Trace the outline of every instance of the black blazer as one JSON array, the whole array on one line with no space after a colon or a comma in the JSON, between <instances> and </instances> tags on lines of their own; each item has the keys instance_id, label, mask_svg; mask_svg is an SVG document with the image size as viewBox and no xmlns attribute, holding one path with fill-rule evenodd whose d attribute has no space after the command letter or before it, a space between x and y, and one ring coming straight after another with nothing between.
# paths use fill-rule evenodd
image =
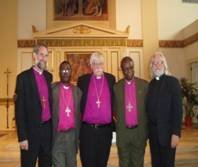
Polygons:
<instances>
[{"instance_id":1,"label":"black blazer","mask_svg":"<svg viewBox=\"0 0 198 167\"><path fill-rule=\"evenodd\" d=\"M15 93L16 98L15 99L15 114L16 124L17 128L18 140L21 141L28 139L29 140L33 140L37 137L38 133L39 127L40 126L42 121L41 119L41 115L42 109L38 90L35 77L34 78L33 68L31 68L25 71L24 71L17 76L16 86ZM50 83L52 82L52 76L49 72L45 71L43 73L47 83L49 92L49 100L50 106L51 104L51 87Z\"/></svg>"},{"instance_id":2,"label":"black blazer","mask_svg":"<svg viewBox=\"0 0 198 167\"><path fill-rule=\"evenodd\" d=\"M181 88L179 83L177 79L171 76L164 75L160 77L160 81L157 81L154 79L150 82L148 91L147 102L147 111L149 123L149 134L151 141L152 139L152 134L153 130L152 128L153 126L157 127L158 134L160 143L164 145L170 144L171 135L174 134L180 136L181 127L182 121L182 101ZM156 82L160 82L158 89L156 90ZM152 92L155 91L155 93Z\"/></svg>"},{"instance_id":3,"label":"black blazer","mask_svg":"<svg viewBox=\"0 0 198 167\"><path fill-rule=\"evenodd\" d=\"M81 102L81 110L82 114L84 112L87 98L88 90L90 81L92 74L88 74L84 75L78 78L77 86L81 89L82 93ZM115 83L115 78L112 74L106 73L104 73L105 76L108 82L109 87L111 96L111 100L112 110L113 108L113 87Z\"/></svg>"}]
</instances>

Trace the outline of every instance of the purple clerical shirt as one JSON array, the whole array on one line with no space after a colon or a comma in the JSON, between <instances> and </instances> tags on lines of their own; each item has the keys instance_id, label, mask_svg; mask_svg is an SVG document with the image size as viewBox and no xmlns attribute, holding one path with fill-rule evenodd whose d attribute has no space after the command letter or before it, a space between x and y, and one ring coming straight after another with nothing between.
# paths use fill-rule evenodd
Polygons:
<instances>
[{"instance_id":1,"label":"purple clerical shirt","mask_svg":"<svg viewBox=\"0 0 198 167\"><path fill-rule=\"evenodd\" d=\"M58 129L56 130L61 131L67 131L67 130L75 128L75 111L73 95L72 90L72 86L67 87L62 84L60 85L59 102L59 116Z\"/></svg>"},{"instance_id":2,"label":"purple clerical shirt","mask_svg":"<svg viewBox=\"0 0 198 167\"><path fill-rule=\"evenodd\" d=\"M131 127L138 125L137 105L136 92L136 85L134 80L130 81L132 82L125 81L124 89L125 95L125 120L126 126L130 128Z\"/></svg>"},{"instance_id":3,"label":"purple clerical shirt","mask_svg":"<svg viewBox=\"0 0 198 167\"><path fill-rule=\"evenodd\" d=\"M42 108L42 112L41 117L42 122L45 122L49 120L50 118L51 120L51 115L49 101L48 88L45 77L44 77L43 73L39 73L38 71L34 70L34 74L36 81L37 86L40 98Z\"/></svg>"},{"instance_id":4,"label":"purple clerical shirt","mask_svg":"<svg viewBox=\"0 0 198 167\"><path fill-rule=\"evenodd\" d=\"M83 121L92 124L107 124L111 123L112 119L111 106L111 99L110 92L107 80L105 76L103 75L100 79L96 78L96 76L92 75L89 86L88 90L88 94L86 103L85 110L83 117Z\"/></svg>"}]
</instances>

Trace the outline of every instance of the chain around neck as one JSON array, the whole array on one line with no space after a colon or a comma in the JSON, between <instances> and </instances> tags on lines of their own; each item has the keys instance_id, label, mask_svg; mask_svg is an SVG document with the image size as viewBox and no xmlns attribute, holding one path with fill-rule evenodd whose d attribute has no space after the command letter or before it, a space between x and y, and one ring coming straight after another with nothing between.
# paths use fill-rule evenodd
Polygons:
<instances>
[{"instance_id":1,"label":"chain around neck","mask_svg":"<svg viewBox=\"0 0 198 167\"><path fill-rule=\"evenodd\" d=\"M98 100L99 99L100 99L102 92L102 91L104 84L104 75L102 75L102 82L99 92L97 87L96 84L96 79L97 78L93 77L95 89L96 95Z\"/></svg>"}]
</instances>

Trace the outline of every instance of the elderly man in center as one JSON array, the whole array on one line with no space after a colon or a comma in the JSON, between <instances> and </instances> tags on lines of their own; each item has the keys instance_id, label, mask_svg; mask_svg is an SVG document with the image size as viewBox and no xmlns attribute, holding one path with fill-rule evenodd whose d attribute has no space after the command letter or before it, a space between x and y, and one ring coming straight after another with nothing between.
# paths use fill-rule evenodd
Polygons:
<instances>
[{"instance_id":1,"label":"elderly man in center","mask_svg":"<svg viewBox=\"0 0 198 167\"><path fill-rule=\"evenodd\" d=\"M90 64L93 71L91 74L87 74L80 77L77 84L83 93L81 101L81 105L82 123L80 133L80 156L82 164L82 167L106 167L108 160L110 151L112 136L112 110L113 90L113 86L115 82L115 77L108 73L104 72L104 59L102 53L96 52L91 54L90 60Z\"/></svg>"}]
</instances>

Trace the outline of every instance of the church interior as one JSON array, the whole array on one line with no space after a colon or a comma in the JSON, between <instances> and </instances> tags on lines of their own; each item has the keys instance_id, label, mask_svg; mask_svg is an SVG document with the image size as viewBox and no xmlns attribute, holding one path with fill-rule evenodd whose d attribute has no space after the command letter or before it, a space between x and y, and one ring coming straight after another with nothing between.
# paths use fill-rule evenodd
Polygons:
<instances>
[{"instance_id":1,"label":"church interior","mask_svg":"<svg viewBox=\"0 0 198 167\"><path fill-rule=\"evenodd\" d=\"M135 68L135 75L146 80L150 80L149 62L151 57L155 51L159 51L163 52L167 60L171 74L179 79L184 78L191 82L198 82L198 0L192 0L103 0L103 7L93 11L89 8L82 8L84 0L76 0L79 9L62 10L58 0L7 0L5 1L0 1L0 52L1 50L0 59L0 128L0 167L20 167L19 149L16 132L14 113L14 102L13 98L17 75L24 70L29 68L33 65L32 48L35 44L41 42L48 45L49 53L47 69L53 74L53 82L59 81L58 70L59 65L63 60L67 60L72 63L75 70L72 75L72 82L75 84L79 75L89 72L88 61L90 54L95 51L101 52L104 56L105 64L105 71L113 74L117 81L123 77L120 66L120 60L125 56L129 56L134 60ZM195 167L198 163L198 106L194 106L194 116L192 119L192 126L186 127L183 120L181 141L176 153L176 167ZM108 167L118 167L118 158L116 145L114 140L111 149L110 157L108 163ZM144 167L151 167L149 147L147 145L145 154ZM78 167L81 167L79 156L78 157Z\"/></svg>"}]
</instances>

